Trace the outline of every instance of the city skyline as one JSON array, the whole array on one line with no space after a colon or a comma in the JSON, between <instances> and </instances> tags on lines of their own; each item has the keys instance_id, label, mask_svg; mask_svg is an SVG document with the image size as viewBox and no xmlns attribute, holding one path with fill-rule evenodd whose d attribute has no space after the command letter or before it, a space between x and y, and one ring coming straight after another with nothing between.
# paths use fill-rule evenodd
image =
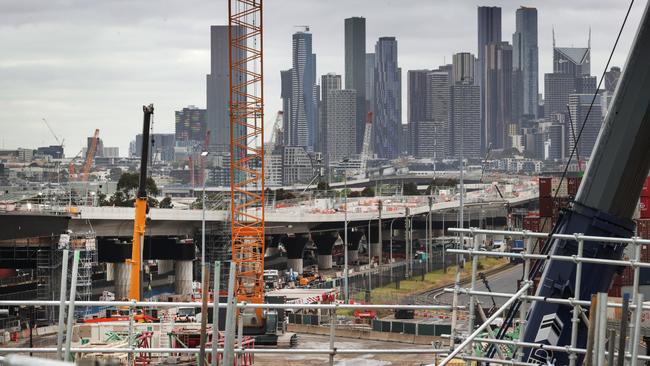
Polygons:
<instances>
[{"instance_id":1,"label":"city skyline","mask_svg":"<svg viewBox=\"0 0 650 366\"><path fill-rule=\"evenodd\" d=\"M152 102L156 105L154 133L174 132L174 112L188 105L205 108L205 75L210 72L210 26L225 23L224 4L202 4L201 11L173 4L146 12L139 11L141 4L135 3L127 8L110 2L99 4L89 10L51 2L33 12L19 2L3 5L1 42L5 51L0 58L0 75L6 83L0 95L0 122L16 126L9 135L4 133L0 146L6 148L47 146L56 142L40 120L46 117L58 135L66 138L66 156L72 156L85 144L85 140L96 127L106 145L119 147L121 152L128 152L128 144L139 131L141 105ZM452 5L419 4L419 8L387 5L368 7L366 2L353 3L340 12L335 12L337 2L307 2L284 8L270 4L266 7L265 68L266 129L269 136L276 110L281 109L280 88L280 71L291 66L291 36L297 30L292 24L310 24L313 37L313 52L319 55L316 76L334 72L344 76L344 19L353 16L366 17L366 51L371 51L379 36L395 36L399 45L399 65L402 69L402 122L406 123L406 71L425 68L432 69L451 61L452 54L458 52L476 53L476 6L502 6L502 41L510 41L515 29L515 11L521 5L538 7L540 93L544 73L552 72L552 39L550 30L554 25L558 46L586 46L589 25L592 26L592 75L600 76L625 10L613 1L579 1L569 4L554 1L522 4L510 1L472 2ZM622 66L640 15L635 8L611 65ZM87 14L84 21L71 27L65 20L76 14ZM96 21L94 13L121 14ZM462 19L465 28L456 27L454 20ZM562 12L549 13L551 8L566 9ZM599 24L592 24L589 19L599 19ZM577 10L584 15L575 19Z\"/></svg>"}]
</instances>

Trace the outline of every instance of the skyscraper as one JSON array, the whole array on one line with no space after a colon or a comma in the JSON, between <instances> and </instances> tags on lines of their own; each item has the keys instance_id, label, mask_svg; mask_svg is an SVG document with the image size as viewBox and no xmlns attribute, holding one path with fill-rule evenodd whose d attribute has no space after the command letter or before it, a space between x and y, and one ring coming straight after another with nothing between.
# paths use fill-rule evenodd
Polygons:
<instances>
[{"instance_id":1,"label":"skyscraper","mask_svg":"<svg viewBox=\"0 0 650 366\"><path fill-rule=\"evenodd\" d=\"M366 62L365 66L366 80L366 107L367 111L373 111L374 105L374 80L375 58L375 53L367 53L365 58Z\"/></svg>"},{"instance_id":2,"label":"skyscraper","mask_svg":"<svg viewBox=\"0 0 650 366\"><path fill-rule=\"evenodd\" d=\"M557 73L545 73L544 83L545 89L544 93L545 97L544 109L544 113L547 118L556 113L567 113L567 106L569 95L575 92L576 79L573 75Z\"/></svg>"},{"instance_id":3,"label":"skyscraper","mask_svg":"<svg viewBox=\"0 0 650 366\"><path fill-rule=\"evenodd\" d=\"M230 94L229 90L230 84L229 76L230 72L229 50L229 30L227 25L218 25L210 27L211 37L211 53L210 74L206 75L207 93L207 97L206 128L211 131L210 138L210 145L216 151L222 153L226 153L230 151ZM203 141L203 136L198 140ZM241 78L240 74L236 79ZM244 54L240 52L240 57ZM239 28L235 27L235 31Z\"/></svg>"},{"instance_id":4,"label":"skyscraper","mask_svg":"<svg viewBox=\"0 0 650 366\"><path fill-rule=\"evenodd\" d=\"M554 73L570 74L576 77L584 75L590 75L590 46L586 47L554 47L553 58L553 65Z\"/></svg>"},{"instance_id":5,"label":"skyscraper","mask_svg":"<svg viewBox=\"0 0 650 366\"><path fill-rule=\"evenodd\" d=\"M475 73L476 69L476 59L473 54L466 52L461 52L453 55L453 65L452 63L453 77L452 82L457 83L476 84L476 77Z\"/></svg>"},{"instance_id":6,"label":"skyscraper","mask_svg":"<svg viewBox=\"0 0 650 366\"><path fill-rule=\"evenodd\" d=\"M328 134L326 139L329 162L336 162L357 154L356 145L356 101L358 100L355 90L344 90L330 89L327 93L327 110L326 117L328 126L327 131Z\"/></svg>"},{"instance_id":7,"label":"skyscraper","mask_svg":"<svg viewBox=\"0 0 650 366\"><path fill-rule=\"evenodd\" d=\"M324 157L328 162L328 157L329 149L328 151L329 139L328 130L329 124L327 119L329 90L340 90L342 86L341 83L341 76L334 73L329 73L321 76L321 117L320 121L321 127L320 133L322 142L322 152ZM356 139L354 145L356 150ZM354 120L356 121L356 115ZM353 125L356 127L356 123Z\"/></svg>"},{"instance_id":8,"label":"skyscraper","mask_svg":"<svg viewBox=\"0 0 650 366\"><path fill-rule=\"evenodd\" d=\"M401 70L398 65L397 42L395 37L380 37L375 46L374 101L373 151L381 158L392 159L398 157L399 152L401 125Z\"/></svg>"},{"instance_id":9,"label":"skyscraper","mask_svg":"<svg viewBox=\"0 0 650 366\"><path fill-rule=\"evenodd\" d=\"M452 84L452 73L453 68L447 65L441 67L437 70L435 70L428 75L430 92L431 108L431 119L434 123L435 135L435 139L433 142L434 147L433 149L435 158L444 158L452 154L452 145L451 140L453 135L453 131L450 118L450 87Z\"/></svg>"},{"instance_id":10,"label":"skyscraper","mask_svg":"<svg viewBox=\"0 0 650 366\"><path fill-rule=\"evenodd\" d=\"M421 139L419 133L420 129L417 125L426 121L432 121L431 116L431 103L428 75L431 71L424 69L422 70L409 70L407 73L407 122L409 126L408 131L409 133L407 146L411 149L406 152L411 155L419 156L418 146L419 142L427 143L428 141Z\"/></svg>"},{"instance_id":11,"label":"skyscraper","mask_svg":"<svg viewBox=\"0 0 650 366\"><path fill-rule=\"evenodd\" d=\"M409 70L407 73L407 122L410 123L417 121L421 121L429 119L427 115L427 105L429 102L429 97L428 75L432 70L422 69L424 70Z\"/></svg>"},{"instance_id":12,"label":"skyscraper","mask_svg":"<svg viewBox=\"0 0 650 366\"><path fill-rule=\"evenodd\" d=\"M482 124L485 120L484 102L485 94L485 62L486 46L491 43L497 43L502 41L501 7L488 7L482 6L478 8L478 84L481 88L480 89L481 106L480 107ZM481 144L481 150L485 150L486 146ZM481 142L485 143L485 138L483 135Z\"/></svg>"},{"instance_id":13,"label":"skyscraper","mask_svg":"<svg viewBox=\"0 0 650 366\"><path fill-rule=\"evenodd\" d=\"M206 122L206 110L198 108L194 106L188 106L179 111L175 111L175 137L176 141L195 141L202 144L205 136Z\"/></svg>"},{"instance_id":14,"label":"skyscraper","mask_svg":"<svg viewBox=\"0 0 650 366\"><path fill-rule=\"evenodd\" d=\"M515 120L518 121L521 114L529 115L533 118L537 118L538 96L539 92L538 81L538 33L537 8L525 7L521 6L516 12L516 30L513 36L513 71L515 74L513 87L515 91L512 95L518 97L514 106L515 113Z\"/></svg>"},{"instance_id":15,"label":"skyscraper","mask_svg":"<svg viewBox=\"0 0 650 366\"><path fill-rule=\"evenodd\" d=\"M283 113L282 118L282 127L283 135L282 142L286 145L297 145L296 129L292 129L292 93L292 81L293 69L281 71L281 89L282 109Z\"/></svg>"},{"instance_id":16,"label":"skyscraper","mask_svg":"<svg viewBox=\"0 0 650 366\"><path fill-rule=\"evenodd\" d=\"M481 148L480 144L481 140L480 97L480 86L469 84L455 84L450 87L450 115L453 134L452 147L453 145L453 154L458 157L462 148L464 158L481 157Z\"/></svg>"},{"instance_id":17,"label":"skyscraper","mask_svg":"<svg viewBox=\"0 0 650 366\"><path fill-rule=\"evenodd\" d=\"M482 135L485 139L482 146L489 147L491 144L492 149L504 149L510 147L508 142L509 130L517 131L516 127L510 127L513 123L512 116L512 47L506 42L499 42L497 43L491 43L486 46L485 62L484 107L485 122L483 126L483 131Z\"/></svg>"},{"instance_id":18,"label":"skyscraper","mask_svg":"<svg viewBox=\"0 0 650 366\"><path fill-rule=\"evenodd\" d=\"M357 139L356 144L357 152L361 152L365 127L366 111L365 105L366 97L365 93L366 81L366 74L365 70L366 62L366 20L362 17L353 17L345 19L345 89L351 89L356 90L356 95L357 99L356 106L356 133Z\"/></svg>"},{"instance_id":19,"label":"skyscraper","mask_svg":"<svg viewBox=\"0 0 650 366\"><path fill-rule=\"evenodd\" d=\"M316 108L313 94L316 77L316 56L312 52L312 34L307 31L298 32L293 34L292 75L292 82L291 111L288 135L289 139L285 141L285 145L300 146L306 147L308 151L313 151L317 136L316 125Z\"/></svg>"},{"instance_id":20,"label":"skyscraper","mask_svg":"<svg viewBox=\"0 0 650 366\"><path fill-rule=\"evenodd\" d=\"M580 133L580 139L578 143L577 155L573 157L579 156L582 161L590 157L598 136L603 121L600 103L600 96L596 96L593 106L591 104L594 99L594 94L571 94L569 97L569 115L570 133L568 138L570 151L575 147L575 140L573 136L578 136Z\"/></svg>"}]
</instances>

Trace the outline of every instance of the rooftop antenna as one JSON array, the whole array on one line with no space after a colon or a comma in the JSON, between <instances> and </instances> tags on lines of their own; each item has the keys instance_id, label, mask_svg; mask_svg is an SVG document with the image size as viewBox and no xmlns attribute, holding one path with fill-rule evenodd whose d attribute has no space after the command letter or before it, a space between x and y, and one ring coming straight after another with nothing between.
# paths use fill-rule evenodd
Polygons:
<instances>
[{"instance_id":1,"label":"rooftop antenna","mask_svg":"<svg viewBox=\"0 0 650 366\"><path fill-rule=\"evenodd\" d=\"M588 39L588 48L590 51L591 47L591 26L589 26Z\"/></svg>"},{"instance_id":2,"label":"rooftop antenna","mask_svg":"<svg viewBox=\"0 0 650 366\"><path fill-rule=\"evenodd\" d=\"M552 28L552 36L553 48L557 47L556 46L556 42L555 37L554 25Z\"/></svg>"}]
</instances>

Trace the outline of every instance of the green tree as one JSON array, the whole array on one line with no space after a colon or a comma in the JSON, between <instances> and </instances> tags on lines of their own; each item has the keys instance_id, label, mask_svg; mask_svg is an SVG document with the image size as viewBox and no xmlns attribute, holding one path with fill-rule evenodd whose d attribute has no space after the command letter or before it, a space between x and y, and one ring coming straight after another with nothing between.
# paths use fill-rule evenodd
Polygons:
<instances>
[{"instance_id":1,"label":"green tree","mask_svg":"<svg viewBox=\"0 0 650 366\"><path fill-rule=\"evenodd\" d=\"M173 204L171 198L172 197L167 196L161 200L159 204L159 208L173 208Z\"/></svg>"},{"instance_id":2,"label":"green tree","mask_svg":"<svg viewBox=\"0 0 650 366\"><path fill-rule=\"evenodd\" d=\"M135 196L135 192L139 185L139 173L135 173L125 172L120 177L118 181L117 188L119 190L121 190L129 195L133 193ZM155 182L152 177L148 177L146 181L146 190L149 195L156 195L160 193Z\"/></svg>"},{"instance_id":3,"label":"green tree","mask_svg":"<svg viewBox=\"0 0 650 366\"><path fill-rule=\"evenodd\" d=\"M374 197L375 195L375 193L374 188L370 187L365 187L361 192L361 196L366 197Z\"/></svg>"},{"instance_id":4,"label":"green tree","mask_svg":"<svg viewBox=\"0 0 650 366\"><path fill-rule=\"evenodd\" d=\"M325 181L319 181L318 185L317 186L317 190L322 191L329 191L330 188L328 183Z\"/></svg>"},{"instance_id":5,"label":"green tree","mask_svg":"<svg viewBox=\"0 0 650 366\"><path fill-rule=\"evenodd\" d=\"M111 168L109 171L109 176L111 181L118 181L120 178L122 174L122 169L120 168Z\"/></svg>"},{"instance_id":6,"label":"green tree","mask_svg":"<svg viewBox=\"0 0 650 366\"><path fill-rule=\"evenodd\" d=\"M406 195L420 195L420 193L417 188L417 186L416 184L412 182L408 182L403 185L403 194Z\"/></svg>"}]
</instances>

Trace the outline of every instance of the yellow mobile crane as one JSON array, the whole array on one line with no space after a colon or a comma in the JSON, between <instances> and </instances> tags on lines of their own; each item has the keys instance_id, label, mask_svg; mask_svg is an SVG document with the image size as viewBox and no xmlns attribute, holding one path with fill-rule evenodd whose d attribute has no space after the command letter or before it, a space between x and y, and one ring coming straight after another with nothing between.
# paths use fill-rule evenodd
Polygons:
<instances>
[{"instance_id":1,"label":"yellow mobile crane","mask_svg":"<svg viewBox=\"0 0 650 366\"><path fill-rule=\"evenodd\" d=\"M140 168L139 185L134 205L135 209L134 227L132 243L132 253L131 258L126 261L131 266L130 275L129 299L139 301L141 300L141 248L143 244L148 207L146 187L147 175L147 168L149 148L149 133L151 120L154 110L152 103L148 106L143 106L144 117L142 137L141 165Z\"/></svg>"}]
</instances>

